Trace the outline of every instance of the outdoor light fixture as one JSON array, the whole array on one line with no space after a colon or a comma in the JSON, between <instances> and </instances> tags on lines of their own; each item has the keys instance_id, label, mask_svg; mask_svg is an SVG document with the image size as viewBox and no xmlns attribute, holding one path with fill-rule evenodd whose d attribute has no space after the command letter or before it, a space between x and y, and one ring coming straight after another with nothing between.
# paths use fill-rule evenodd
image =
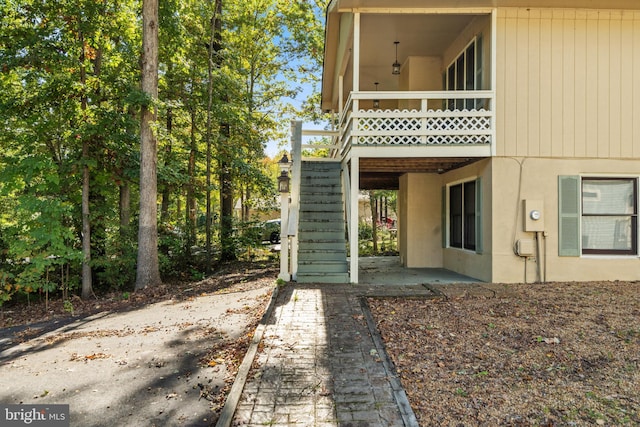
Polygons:
<instances>
[{"instance_id":1,"label":"outdoor light fixture","mask_svg":"<svg viewBox=\"0 0 640 427\"><path fill-rule=\"evenodd\" d=\"M278 178L278 191L281 193L288 193L290 189L290 185L289 172L290 164L288 158L285 153L278 163L281 171L280 175Z\"/></svg>"},{"instance_id":2,"label":"outdoor light fixture","mask_svg":"<svg viewBox=\"0 0 640 427\"><path fill-rule=\"evenodd\" d=\"M398 61L398 57L397 52L399 41L394 41L395 47L395 61L392 65L392 74L395 75L399 75L400 73L400 69L401 65Z\"/></svg>"},{"instance_id":3,"label":"outdoor light fixture","mask_svg":"<svg viewBox=\"0 0 640 427\"><path fill-rule=\"evenodd\" d=\"M379 99L374 99L373 102L373 108L376 109L380 107L380 103ZM374 84L376 89L376 93L378 90L378 86L379 82L375 82Z\"/></svg>"}]
</instances>

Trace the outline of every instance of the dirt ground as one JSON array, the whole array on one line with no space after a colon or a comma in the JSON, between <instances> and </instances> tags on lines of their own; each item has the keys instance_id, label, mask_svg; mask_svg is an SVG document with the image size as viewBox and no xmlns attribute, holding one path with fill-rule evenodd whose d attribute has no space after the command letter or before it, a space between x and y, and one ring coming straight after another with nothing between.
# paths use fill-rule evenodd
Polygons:
<instances>
[{"instance_id":1,"label":"dirt ground","mask_svg":"<svg viewBox=\"0 0 640 427\"><path fill-rule=\"evenodd\" d=\"M70 404L71 425L94 426L130 425L135 426L207 426L214 425L256 327L265 310L274 287L277 272L273 264L235 264L224 267L213 276L200 282L177 282L131 294L114 294L86 302L74 298L71 306L58 301L32 303L28 306L5 308L0 323L0 403Z\"/></svg>"},{"instance_id":2,"label":"dirt ground","mask_svg":"<svg viewBox=\"0 0 640 427\"><path fill-rule=\"evenodd\" d=\"M502 297L493 295L489 284L485 292L458 292L456 297L429 299L370 298L369 306L421 426L525 426L640 425L640 282L499 285ZM0 403L61 403L70 405L71 425L96 426L129 425L213 426L256 327L268 303L277 275L276 265L254 263L229 265L205 281L173 283L129 295L113 294L87 302L73 299L73 312L60 301L31 303L29 307L5 307L0 317Z\"/></svg>"},{"instance_id":3,"label":"dirt ground","mask_svg":"<svg viewBox=\"0 0 640 427\"><path fill-rule=\"evenodd\" d=\"M640 282L607 282L603 283L557 283L508 286L507 297L489 297L465 295L456 298L423 300L409 299L372 299L368 301L390 357L394 363L421 426L581 426L585 425L640 426Z\"/></svg>"}]
</instances>

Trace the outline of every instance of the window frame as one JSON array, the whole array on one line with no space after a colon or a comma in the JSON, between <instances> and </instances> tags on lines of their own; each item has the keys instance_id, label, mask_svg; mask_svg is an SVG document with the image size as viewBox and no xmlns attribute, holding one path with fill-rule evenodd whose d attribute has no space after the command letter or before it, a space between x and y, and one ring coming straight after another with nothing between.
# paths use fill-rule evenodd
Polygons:
<instances>
[{"instance_id":1,"label":"window frame","mask_svg":"<svg viewBox=\"0 0 640 427\"><path fill-rule=\"evenodd\" d=\"M482 42L482 35L478 34L472 38L447 66L443 72L443 89L446 91L465 91L482 90L483 67ZM470 110L476 107L475 102L481 102L481 100L466 99L448 99L445 104L446 108L450 110L461 110L465 108ZM473 53L473 66L471 69L468 58L470 49ZM463 75L459 75L460 68ZM467 75L471 72L473 72L472 76ZM459 87L461 82L463 87Z\"/></svg>"},{"instance_id":2,"label":"window frame","mask_svg":"<svg viewBox=\"0 0 640 427\"><path fill-rule=\"evenodd\" d=\"M482 253L481 212L482 201L481 190L482 186L480 178L476 178L454 182L446 185L446 247L477 253ZM473 206L468 206L470 201Z\"/></svg>"},{"instance_id":3,"label":"window frame","mask_svg":"<svg viewBox=\"0 0 640 427\"><path fill-rule=\"evenodd\" d=\"M634 256L638 255L638 177L617 177L595 176L581 176L579 184L579 206L580 230L579 234L580 250L580 255L597 255ZM633 187L633 213L585 213L584 202L585 204L585 188L584 190L585 181L626 181L632 183ZM584 218L605 218L607 217L629 217L630 221L631 249L608 249L586 248L583 246L584 232Z\"/></svg>"}]
</instances>

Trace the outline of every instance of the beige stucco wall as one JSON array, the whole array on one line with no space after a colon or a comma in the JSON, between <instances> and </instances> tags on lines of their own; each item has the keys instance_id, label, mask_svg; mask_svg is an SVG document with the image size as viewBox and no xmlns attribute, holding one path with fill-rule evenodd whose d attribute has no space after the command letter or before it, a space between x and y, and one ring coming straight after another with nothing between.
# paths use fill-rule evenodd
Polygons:
<instances>
[{"instance_id":1,"label":"beige stucco wall","mask_svg":"<svg viewBox=\"0 0 640 427\"><path fill-rule=\"evenodd\" d=\"M443 174L443 186L454 184L475 179L479 177L482 179L482 191L483 195L482 220L483 249L481 253L449 247L443 249L443 267L450 270L484 281L492 281L492 266L491 262L492 244L491 228L492 216L490 202L492 198L492 178L491 174L492 166L490 160L483 160L462 168Z\"/></svg>"},{"instance_id":2,"label":"beige stucco wall","mask_svg":"<svg viewBox=\"0 0 640 427\"><path fill-rule=\"evenodd\" d=\"M427 57L409 56L403 65L400 77L399 88L402 91L438 91L442 90L442 59L439 57ZM421 109L420 100L404 100L397 107L404 109ZM438 100L431 100L428 108L436 109L441 108L442 102Z\"/></svg>"},{"instance_id":3,"label":"beige stucco wall","mask_svg":"<svg viewBox=\"0 0 640 427\"><path fill-rule=\"evenodd\" d=\"M481 177L483 197L483 249L481 254L455 248L442 249L442 267L485 281L501 283L537 282L537 255L526 259L516 255L514 248L519 239L535 239L535 232L524 232L524 200L540 200L544 206L542 211L546 238L540 233L540 266L542 277L548 281L635 280L640 280L640 256L596 256L562 257L558 256L558 176L563 175L640 177L640 160L594 159L570 159L503 157L495 157L442 175L442 186Z\"/></svg>"},{"instance_id":4,"label":"beige stucco wall","mask_svg":"<svg viewBox=\"0 0 640 427\"><path fill-rule=\"evenodd\" d=\"M403 266L410 268L442 267L443 263L441 224L441 176L436 174L427 174L411 173L403 175L400 179L400 188L398 194L399 236L399 242L400 255Z\"/></svg>"},{"instance_id":5,"label":"beige stucco wall","mask_svg":"<svg viewBox=\"0 0 640 427\"><path fill-rule=\"evenodd\" d=\"M498 10L497 25L497 154L504 156L581 157L596 158L627 158L640 156L640 17L640 11L574 10L569 9L502 8Z\"/></svg>"},{"instance_id":6,"label":"beige stucco wall","mask_svg":"<svg viewBox=\"0 0 640 427\"><path fill-rule=\"evenodd\" d=\"M535 234L523 232L523 200L543 200L546 238L541 237L540 268L548 281L625 280L640 280L640 262L638 257L587 256L581 257L558 257L558 175L621 176L637 177L640 173L640 66L640 11L499 8L497 22L496 152L499 157L493 158L493 194L499 195L492 200L493 222L493 241L492 282L519 282L536 280L537 258L530 258L525 267L525 259L515 255L513 248L518 239L533 239Z\"/></svg>"},{"instance_id":7,"label":"beige stucco wall","mask_svg":"<svg viewBox=\"0 0 640 427\"><path fill-rule=\"evenodd\" d=\"M543 217L547 239L541 239L542 253L540 257L543 271L546 262L546 281L632 280L640 280L640 258L636 256L627 256L623 257L605 256L558 257L558 175L565 175L640 177L640 160L572 159L527 158L494 158L492 162L494 198L492 202L493 218L493 282L523 282L525 278L525 260L515 255L512 248L518 239L534 239L534 233L523 232L524 215L522 200L540 200L544 203ZM527 280L531 282L536 280L536 261L535 257L527 263Z\"/></svg>"}]
</instances>

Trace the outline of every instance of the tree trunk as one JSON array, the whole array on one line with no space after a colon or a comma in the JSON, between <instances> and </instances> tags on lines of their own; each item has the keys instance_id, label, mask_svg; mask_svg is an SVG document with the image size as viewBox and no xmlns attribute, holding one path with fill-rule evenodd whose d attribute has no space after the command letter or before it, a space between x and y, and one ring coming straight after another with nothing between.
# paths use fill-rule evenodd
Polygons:
<instances>
[{"instance_id":1,"label":"tree trunk","mask_svg":"<svg viewBox=\"0 0 640 427\"><path fill-rule=\"evenodd\" d=\"M130 187L128 183L123 182L119 188L119 231L121 237L124 238L128 233L129 228L130 224Z\"/></svg>"},{"instance_id":2,"label":"tree trunk","mask_svg":"<svg viewBox=\"0 0 640 427\"><path fill-rule=\"evenodd\" d=\"M163 189L162 195L161 216L161 223L169 223L169 212L171 193L171 185L165 182ZM167 124L167 133L169 136L166 147L165 151L166 159L165 163L171 162L172 146L171 139L173 115L170 107L167 111L166 126Z\"/></svg>"},{"instance_id":3,"label":"tree trunk","mask_svg":"<svg viewBox=\"0 0 640 427\"><path fill-rule=\"evenodd\" d=\"M378 247L377 224L378 215L377 202L377 198L373 192L369 192L370 205L371 209L372 228L372 232L373 252L374 255L378 253Z\"/></svg>"},{"instance_id":4,"label":"tree trunk","mask_svg":"<svg viewBox=\"0 0 640 427\"><path fill-rule=\"evenodd\" d=\"M81 295L83 300L91 297L93 293L92 283L91 256L91 236L90 213L89 203L90 183L90 177L89 168L87 163L88 159L88 141L84 140L82 150L84 163L83 167L82 204L82 250L83 254L82 271L82 290Z\"/></svg>"},{"instance_id":5,"label":"tree trunk","mask_svg":"<svg viewBox=\"0 0 640 427\"><path fill-rule=\"evenodd\" d=\"M221 250L220 261L229 261L237 259L235 251L235 244L233 240L233 194L232 177L229 164L226 158L226 153L220 153L219 170L221 210L220 227ZM227 141L229 137L229 125L222 126L221 135L223 141Z\"/></svg>"},{"instance_id":6,"label":"tree trunk","mask_svg":"<svg viewBox=\"0 0 640 427\"><path fill-rule=\"evenodd\" d=\"M196 126L196 112L195 108L192 108L191 113L191 138L190 151L188 163L188 174L189 180L187 186L186 205L185 209L187 229L187 253L189 253L191 247L195 245L196 241L196 231L197 223L196 208L195 185L196 151L197 153Z\"/></svg>"},{"instance_id":7,"label":"tree trunk","mask_svg":"<svg viewBox=\"0 0 640 427\"><path fill-rule=\"evenodd\" d=\"M89 158L89 142L85 136L82 142L82 159L83 163L82 194L82 260L82 284L81 295L83 299L88 299L93 293L91 262L91 234L90 211L90 173L88 164ZM80 41L82 48L80 56L80 77L82 86L86 85L86 75L84 47L84 35L80 31ZM81 101L81 108L83 112L83 116L87 109L88 100L86 94L83 94Z\"/></svg>"},{"instance_id":8,"label":"tree trunk","mask_svg":"<svg viewBox=\"0 0 640 427\"><path fill-rule=\"evenodd\" d=\"M221 246L220 257L220 261L230 261L236 259L235 246L233 238L233 188L229 149L226 148L230 138L230 127L228 123L220 123L220 137L218 141L218 161L219 169L218 174L220 193L220 242ZM217 19L215 23L214 39L212 45L216 53L222 49L222 44L221 19ZM216 13L219 18L222 13L222 0L216 0ZM216 55L217 66L221 65L220 55ZM223 98L223 102L228 101Z\"/></svg>"},{"instance_id":9,"label":"tree trunk","mask_svg":"<svg viewBox=\"0 0 640 427\"><path fill-rule=\"evenodd\" d=\"M143 0L143 41L142 66L142 91L148 96L149 104L141 107L140 172L140 204L138 242L137 271L135 290L157 285L161 283L158 260L157 211L157 141L152 128L152 124L157 119L155 103L158 95L158 0Z\"/></svg>"},{"instance_id":10,"label":"tree trunk","mask_svg":"<svg viewBox=\"0 0 640 427\"><path fill-rule=\"evenodd\" d=\"M205 234L205 244L207 256L206 261L206 274L211 273L211 261L212 253L211 249L212 243L212 229L211 184L212 142L212 117L213 95L213 79L214 53L217 52L214 45L217 35L218 20L219 16L218 12L221 11L221 0L216 0L214 13L210 22L210 37L208 45L208 65L207 69L208 75L208 98L206 120L206 191Z\"/></svg>"},{"instance_id":11,"label":"tree trunk","mask_svg":"<svg viewBox=\"0 0 640 427\"><path fill-rule=\"evenodd\" d=\"M251 191L249 187L249 185L248 184L243 193L244 195L242 202L242 219L245 223L246 222L250 220L250 210L249 201L251 197Z\"/></svg>"}]
</instances>

